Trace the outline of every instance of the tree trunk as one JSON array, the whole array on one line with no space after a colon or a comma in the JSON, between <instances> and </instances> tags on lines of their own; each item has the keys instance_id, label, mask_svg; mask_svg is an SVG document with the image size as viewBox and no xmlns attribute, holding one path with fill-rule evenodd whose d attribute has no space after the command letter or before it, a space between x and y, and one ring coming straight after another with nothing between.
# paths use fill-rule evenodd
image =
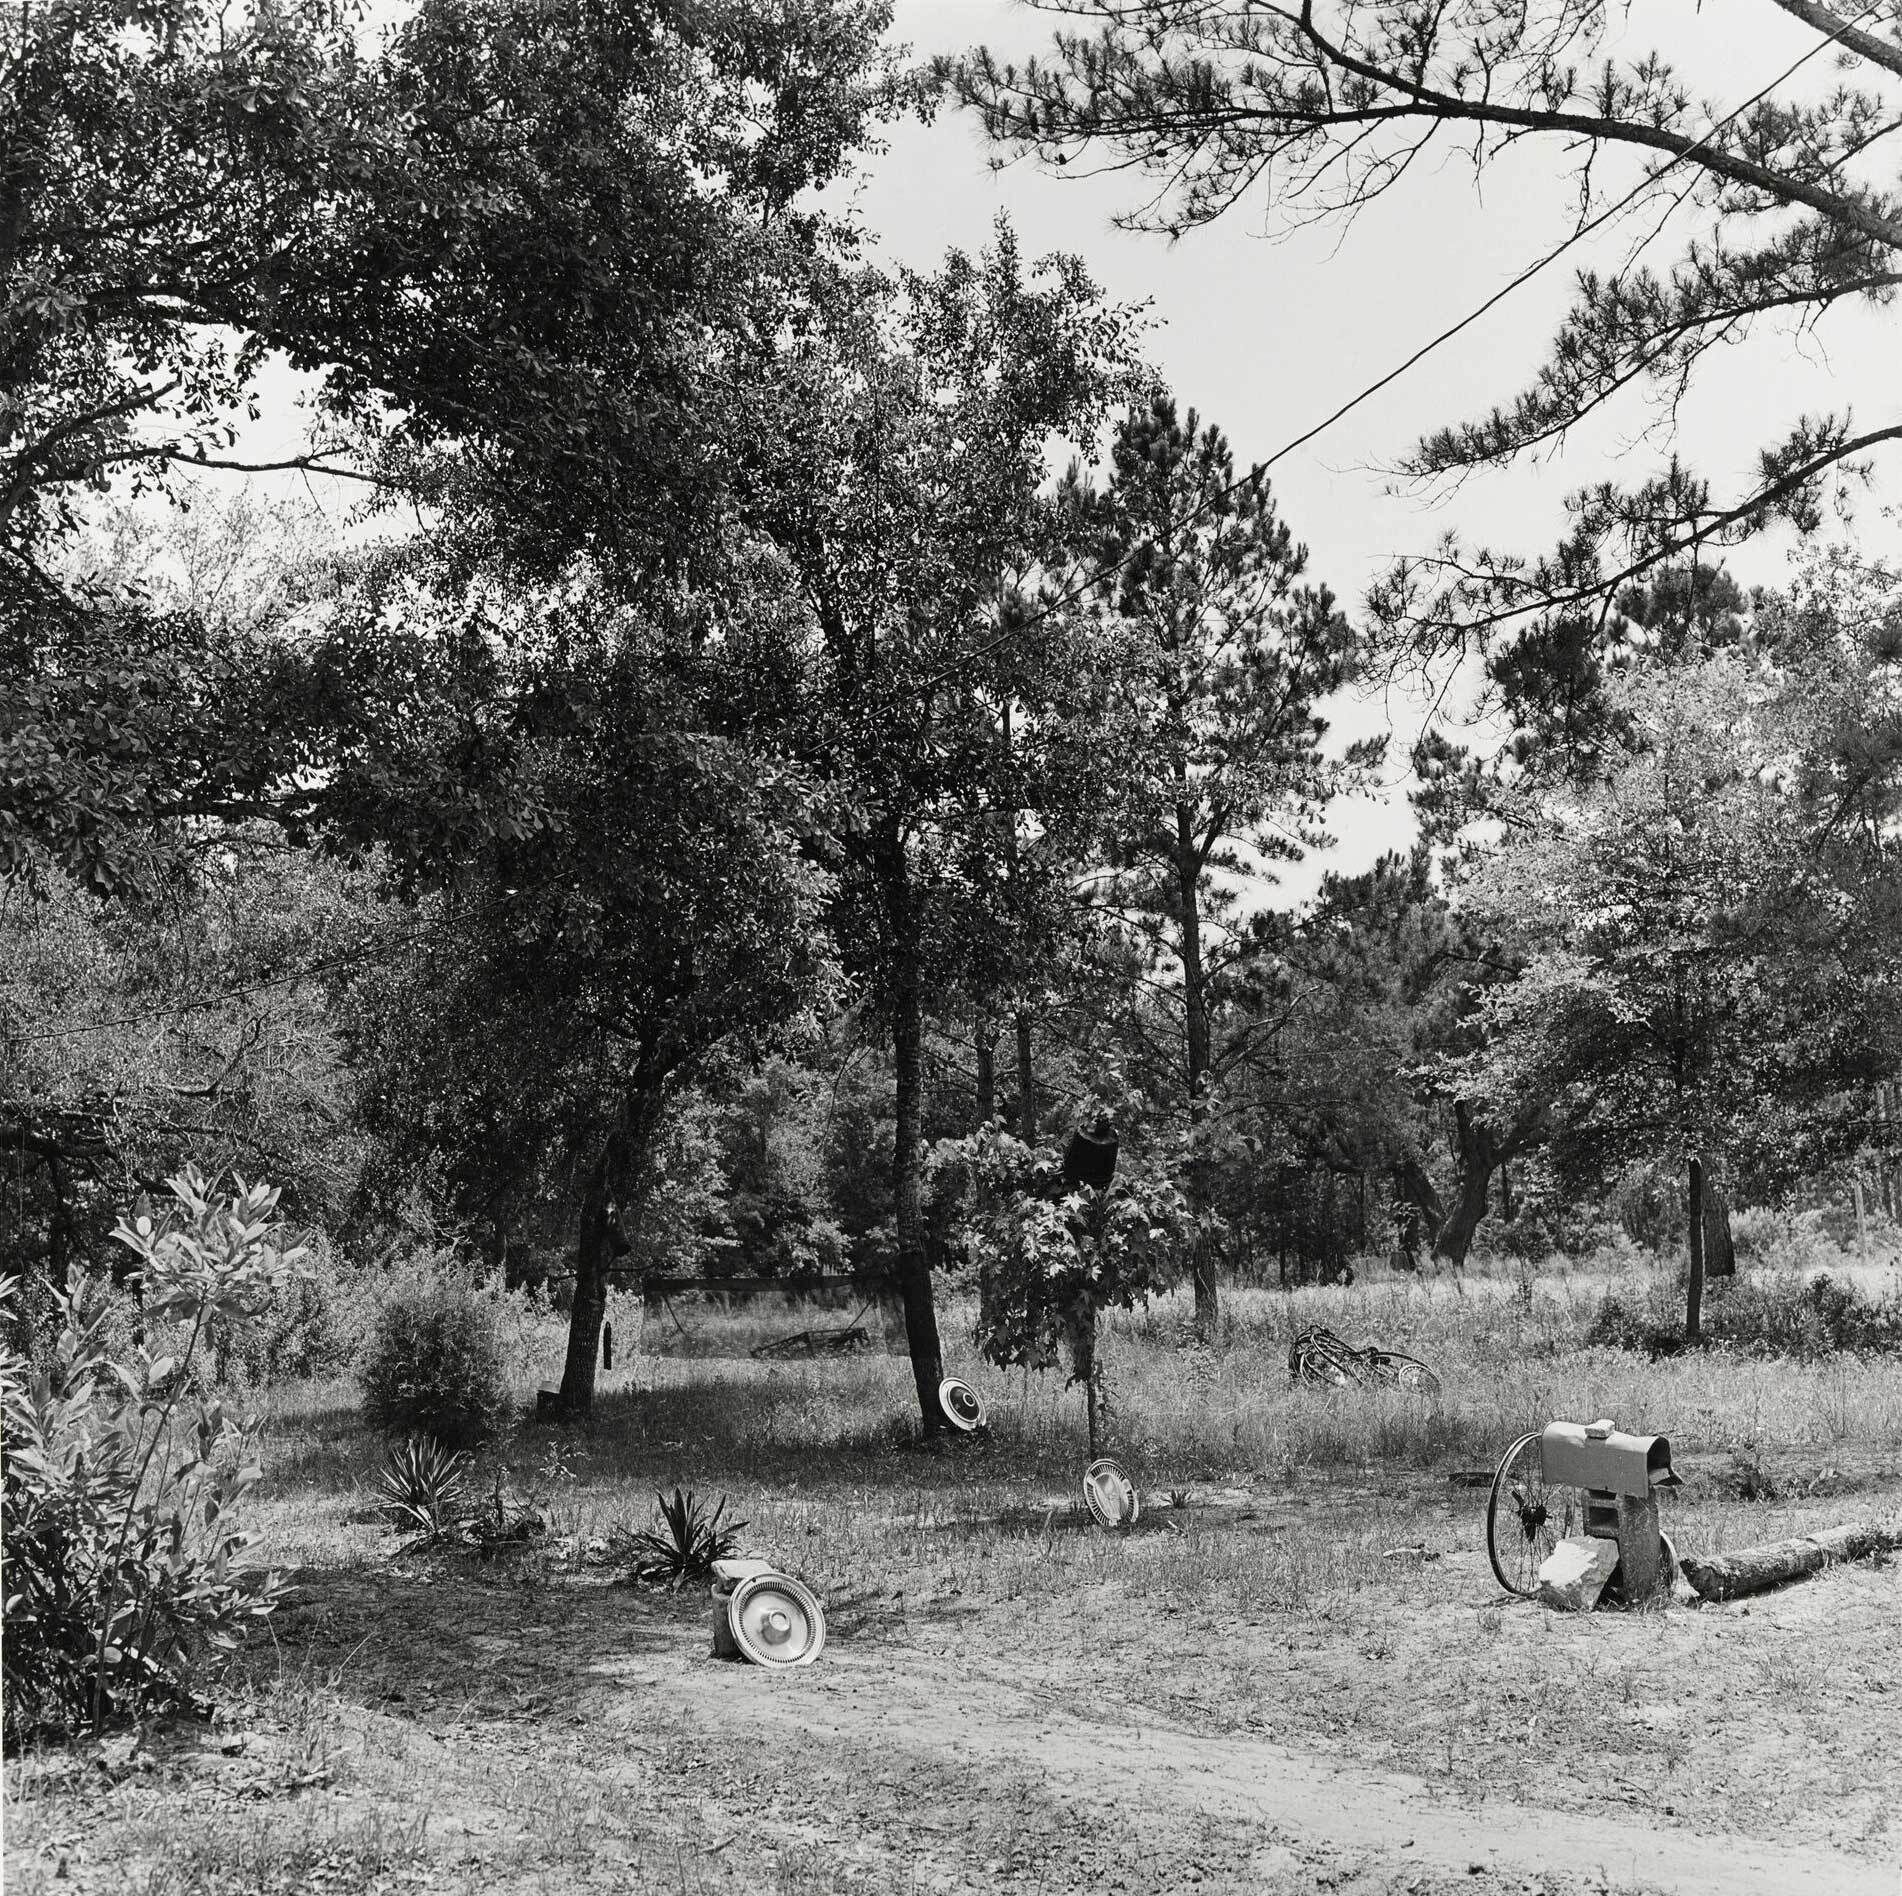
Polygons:
<instances>
[{"instance_id":1,"label":"tree trunk","mask_svg":"<svg viewBox=\"0 0 1902 1896\"><path fill-rule=\"evenodd\" d=\"M1892 1220L1902 1221L1902 1085L1888 1081L1877 1088L1879 1106L1881 1170L1884 1208Z\"/></svg>"},{"instance_id":2,"label":"tree trunk","mask_svg":"<svg viewBox=\"0 0 1902 1896\"><path fill-rule=\"evenodd\" d=\"M1089 1453L1092 1461L1102 1453L1105 1417L1096 1346L1096 1310L1087 1300L1071 1310L1068 1322L1073 1381L1081 1385L1085 1392Z\"/></svg>"},{"instance_id":3,"label":"tree trunk","mask_svg":"<svg viewBox=\"0 0 1902 1896\"><path fill-rule=\"evenodd\" d=\"M74 1240L73 1210L64 1155L56 1140L49 1140L45 1152L52 1197L48 1228L48 1278L53 1290L63 1293L68 1289Z\"/></svg>"},{"instance_id":4,"label":"tree trunk","mask_svg":"<svg viewBox=\"0 0 1902 1896\"><path fill-rule=\"evenodd\" d=\"M1015 1015L1016 1070L1019 1138L1027 1145L1037 1144L1038 1114L1034 1072L1031 1014L1027 1008L1019 1008Z\"/></svg>"},{"instance_id":5,"label":"tree trunk","mask_svg":"<svg viewBox=\"0 0 1902 1896\"><path fill-rule=\"evenodd\" d=\"M1891 1099L1892 1088L1886 1082L1878 1082L1873 1089L1877 1130L1876 1136L1878 1189L1883 1210L1892 1221L1902 1214L1902 1202L1897 1196L1894 1148L1895 1112Z\"/></svg>"},{"instance_id":6,"label":"tree trunk","mask_svg":"<svg viewBox=\"0 0 1902 1896\"><path fill-rule=\"evenodd\" d=\"M1198 1220L1208 1206L1207 1162L1201 1148L1207 1120L1211 1053L1199 925L1199 861L1193 829L1193 812L1187 804L1178 804L1176 812L1176 868L1180 956L1183 974L1186 1054L1193 1151L1188 1175L1190 1208ZM1213 1337L1219 1318L1219 1298L1212 1252L1198 1230L1192 1251L1196 1329L1203 1338Z\"/></svg>"},{"instance_id":7,"label":"tree trunk","mask_svg":"<svg viewBox=\"0 0 1902 1896\"><path fill-rule=\"evenodd\" d=\"M1464 1264L1475 1233L1487 1212L1490 1180L1499 1158L1492 1131L1486 1121L1475 1118L1467 1102L1459 1099L1454 1105L1459 1164L1453 1207L1434 1236L1433 1253L1458 1268Z\"/></svg>"},{"instance_id":8,"label":"tree trunk","mask_svg":"<svg viewBox=\"0 0 1902 1896\"><path fill-rule=\"evenodd\" d=\"M1902 1528L1866 1523L1828 1530L1809 1537L1795 1538L1706 1558L1681 1555L1680 1566L1695 1591L1705 1599L1725 1600L1745 1595L1812 1573L1835 1561L1867 1558L1874 1554L1902 1549Z\"/></svg>"},{"instance_id":9,"label":"tree trunk","mask_svg":"<svg viewBox=\"0 0 1902 1896\"><path fill-rule=\"evenodd\" d=\"M1736 1268L1730 1209L1723 1193L1707 1175L1704 1186L1704 1242L1706 1279L1734 1276Z\"/></svg>"},{"instance_id":10,"label":"tree trunk","mask_svg":"<svg viewBox=\"0 0 1902 1896\"><path fill-rule=\"evenodd\" d=\"M892 948L892 1020L895 1074L895 1120L893 1186L897 1236L897 1276L923 1429L928 1437L948 1427L938 1396L944 1373L930 1277L922 1199L922 1155L923 1005L914 899L902 840L894 832L886 838L882 876Z\"/></svg>"},{"instance_id":11,"label":"tree trunk","mask_svg":"<svg viewBox=\"0 0 1902 1896\"><path fill-rule=\"evenodd\" d=\"M1398 1162L1394 1169L1395 1194L1399 1205L1398 1238L1401 1249L1411 1258L1423 1240L1436 1236L1446 1218L1445 1207L1436 1188L1417 1159L1407 1158Z\"/></svg>"},{"instance_id":12,"label":"tree trunk","mask_svg":"<svg viewBox=\"0 0 1902 1896\"><path fill-rule=\"evenodd\" d=\"M993 1025L989 1014L979 1012L974 1031L976 1115L977 1125L981 1128L990 1126L996 1117L995 1037Z\"/></svg>"},{"instance_id":13,"label":"tree trunk","mask_svg":"<svg viewBox=\"0 0 1902 1896\"><path fill-rule=\"evenodd\" d=\"M1694 1345L1701 1340L1701 1313L1705 1283L1704 1170L1702 1157L1692 1156L1688 1162L1687 1187L1687 1213L1689 1264L1686 1315L1686 1339Z\"/></svg>"},{"instance_id":14,"label":"tree trunk","mask_svg":"<svg viewBox=\"0 0 1902 1896\"><path fill-rule=\"evenodd\" d=\"M613 1255L613 1197L625 1175L628 1141L625 1115L609 1134L587 1178L583 1195L576 1252L576 1272L567 1348L558 1404L562 1416L583 1416L591 1412L607 1298L608 1271Z\"/></svg>"}]
</instances>

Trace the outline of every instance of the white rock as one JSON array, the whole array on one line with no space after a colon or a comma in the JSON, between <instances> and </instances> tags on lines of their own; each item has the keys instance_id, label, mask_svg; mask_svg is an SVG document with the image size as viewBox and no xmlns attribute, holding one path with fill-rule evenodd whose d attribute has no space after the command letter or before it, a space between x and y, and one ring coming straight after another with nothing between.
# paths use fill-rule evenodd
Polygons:
<instances>
[{"instance_id":1,"label":"white rock","mask_svg":"<svg viewBox=\"0 0 1902 1896\"><path fill-rule=\"evenodd\" d=\"M1563 1539L1539 1569L1539 1599L1546 1605L1560 1611L1592 1611L1618 1563L1617 1543L1588 1536Z\"/></svg>"}]
</instances>

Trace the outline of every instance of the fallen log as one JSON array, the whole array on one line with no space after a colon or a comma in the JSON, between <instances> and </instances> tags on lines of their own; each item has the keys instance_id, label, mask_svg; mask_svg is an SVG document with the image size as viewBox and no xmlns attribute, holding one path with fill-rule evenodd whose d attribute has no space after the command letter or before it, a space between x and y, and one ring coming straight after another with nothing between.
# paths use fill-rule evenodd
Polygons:
<instances>
[{"instance_id":1,"label":"fallen log","mask_svg":"<svg viewBox=\"0 0 1902 1896\"><path fill-rule=\"evenodd\" d=\"M1700 1598L1726 1600L1757 1592L1817 1571L1833 1563L1864 1558L1877 1553L1902 1549L1902 1526L1862 1523L1711 1557L1682 1556L1680 1562L1684 1575Z\"/></svg>"}]
</instances>

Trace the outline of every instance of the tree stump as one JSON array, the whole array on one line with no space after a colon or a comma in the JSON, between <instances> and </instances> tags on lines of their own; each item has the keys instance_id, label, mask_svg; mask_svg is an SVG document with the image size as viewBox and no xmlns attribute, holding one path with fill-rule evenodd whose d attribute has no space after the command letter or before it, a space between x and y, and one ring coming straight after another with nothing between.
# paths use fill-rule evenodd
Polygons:
<instances>
[{"instance_id":1,"label":"tree stump","mask_svg":"<svg viewBox=\"0 0 1902 1896\"><path fill-rule=\"evenodd\" d=\"M1683 1555L1680 1563L1687 1579L1702 1599L1727 1600L1760 1591L1808 1575L1836 1562L1865 1558L1875 1553L1902 1549L1902 1526L1862 1523L1706 1558Z\"/></svg>"}]
</instances>

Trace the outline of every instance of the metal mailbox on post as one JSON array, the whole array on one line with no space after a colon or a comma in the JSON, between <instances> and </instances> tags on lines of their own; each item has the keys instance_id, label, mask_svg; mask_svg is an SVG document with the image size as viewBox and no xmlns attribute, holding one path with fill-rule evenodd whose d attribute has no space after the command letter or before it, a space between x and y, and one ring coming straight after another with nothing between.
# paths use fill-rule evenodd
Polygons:
<instances>
[{"instance_id":1,"label":"metal mailbox on post","mask_svg":"<svg viewBox=\"0 0 1902 1896\"><path fill-rule=\"evenodd\" d=\"M1545 1565L1563 1543L1581 1535L1616 1542L1624 1599L1641 1605L1660 1593L1670 1580L1676 1556L1659 1528L1658 1493L1682 1484L1673 1469L1668 1437L1620 1432L1609 1419L1586 1424L1560 1421L1519 1437L1506 1452L1494 1475L1487 1505L1487 1549L1494 1572L1504 1589L1528 1598L1541 1596Z\"/></svg>"},{"instance_id":2,"label":"metal mailbox on post","mask_svg":"<svg viewBox=\"0 0 1902 1896\"><path fill-rule=\"evenodd\" d=\"M1573 1487L1585 1491L1584 1533L1617 1541L1625 1597L1633 1605L1649 1599L1668 1583L1657 1501L1658 1489L1682 1485L1672 1468L1669 1438L1624 1433L1606 1419L1589 1424L1558 1421L1546 1426L1539 1441L1544 1483L1549 1487Z\"/></svg>"}]
</instances>

